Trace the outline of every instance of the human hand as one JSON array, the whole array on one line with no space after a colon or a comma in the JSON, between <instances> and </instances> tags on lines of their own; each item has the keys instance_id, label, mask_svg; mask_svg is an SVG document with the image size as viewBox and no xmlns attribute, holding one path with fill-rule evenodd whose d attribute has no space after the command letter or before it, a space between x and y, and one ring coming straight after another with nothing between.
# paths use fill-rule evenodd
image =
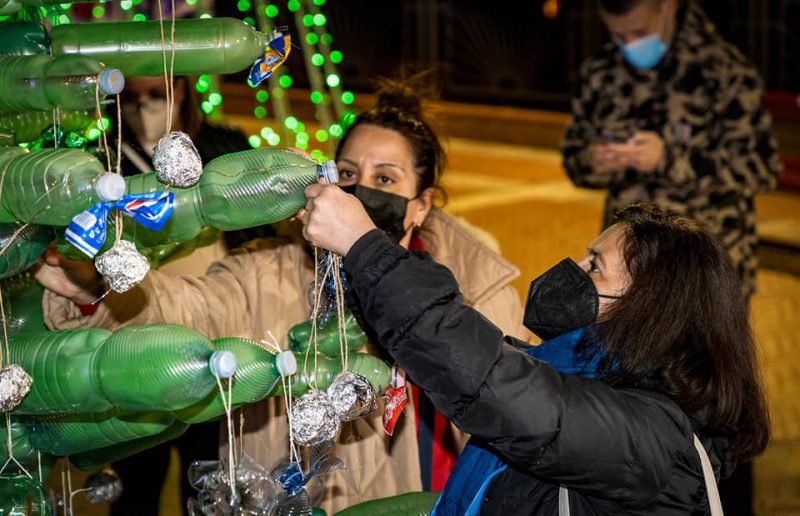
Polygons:
<instances>
[{"instance_id":1,"label":"human hand","mask_svg":"<svg viewBox=\"0 0 800 516\"><path fill-rule=\"evenodd\" d=\"M53 249L48 249L36 265L35 278L47 289L57 294L67 298L78 304L89 304L96 301L99 297L103 282L102 278L96 270L94 264L91 260L79 261L73 261L66 258L60 253Z\"/></svg>"},{"instance_id":2,"label":"human hand","mask_svg":"<svg viewBox=\"0 0 800 516\"><path fill-rule=\"evenodd\" d=\"M336 186L321 182L308 186L305 190L307 201L306 207L300 210L296 216L304 223L303 236L313 245L324 248L344 256L358 239L375 227L358 199L346 193Z\"/></svg>"},{"instance_id":3,"label":"human hand","mask_svg":"<svg viewBox=\"0 0 800 516\"><path fill-rule=\"evenodd\" d=\"M664 154L665 146L663 140L657 133L650 131L641 131L635 133L632 138L628 142L620 144L609 144L609 150L617 155L625 168L632 168L640 172L649 174L655 172Z\"/></svg>"},{"instance_id":4,"label":"human hand","mask_svg":"<svg viewBox=\"0 0 800 516\"><path fill-rule=\"evenodd\" d=\"M619 155L611 149L611 143L605 142L592 143L589 148L589 159L593 172L599 174L608 174L622 170L626 168Z\"/></svg>"}]
</instances>

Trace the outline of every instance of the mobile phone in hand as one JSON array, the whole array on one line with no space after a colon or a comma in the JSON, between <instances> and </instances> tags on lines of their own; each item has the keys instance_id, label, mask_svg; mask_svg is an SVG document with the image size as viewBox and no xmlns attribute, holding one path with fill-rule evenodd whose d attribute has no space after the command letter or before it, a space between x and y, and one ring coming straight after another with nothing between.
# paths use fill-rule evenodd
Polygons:
<instances>
[{"instance_id":1,"label":"mobile phone in hand","mask_svg":"<svg viewBox=\"0 0 800 516\"><path fill-rule=\"evenodd\" d=\"M629 139L627 136L623 136L610 132L605 131L605 132L596 133L593 138L594 141L598 143L625 143L629 141Z\"/></svg>"}]
</instances>

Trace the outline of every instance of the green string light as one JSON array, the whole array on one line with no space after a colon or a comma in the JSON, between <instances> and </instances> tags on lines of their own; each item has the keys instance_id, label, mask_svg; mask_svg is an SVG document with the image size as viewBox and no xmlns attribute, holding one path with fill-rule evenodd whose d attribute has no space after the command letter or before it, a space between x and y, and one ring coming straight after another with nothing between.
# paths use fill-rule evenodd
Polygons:
<instances>
[{"instance_id":1,"label":"green string light","mask_svg":"<svg viewBox=\"0 0 800 516\"><path fill-rule=\"evenodd\" d=\"M314 25L314 16L310 14L305 14L302 19L302 22L306 27L310 27Z\"/></svg>"},{"instance_id":2,"label":"green string light","mask_svg":"<svg viewBox=\"0 0 800 516\"><path fill-rule=\"evenodd\" d=\"M205 93L209 89L210 85L210 80L208 75L201 75L196 82L195 87L197 91L201 93Z\"/></svg>"},{"instance_id":3,"label":"green string light","mask_svg":"<svg viewBox=\"0 0 800 516\"><path fill-rule=\"evenodd\" d=\"M220 93L214 92L209 95L208 100L213 106L219 106L222 102L222 97Z\"/></svg>"},{"instance_id":4,"label":"green string light","mask_svg":"<svg viewBox=\"0 0 800 516\"><path fill-rule=\"evenodd\" d=\"M321 27L325 25L327 20L324 14L319 13L313 16L313 24L317 26Z\"/></svg>"},{"instance_id":5,"label":"green string light","mask_svg":"<svg viewBox=\"0 0 800 516\"><path fill-rule=\"evenodd\" d=\"M273 18L277 16L279 12L279 8L274 5L270 5L266 7L265 13L269 18Z\"/></svg>"},{"instance_id":6,"label":"green string light","mask_svg":"<svg viewBox=\"0 0 800 516\"><path fill-rule=\"evenodd\" d=\"M323 95L320 91L315 91L310 94L310 99L312 103L316 104L320 104L323 100Z\"/></svg>"},{"instance_id":7,"label":"green string light","mask_svg":"<svg viewBox=\"0 0 800 516\"><path fill-rule=\"evenodd\" d=\"M307 44L312 45L312 46L318 44L319 40L319 36L315 33L314 32L310 32L310 33L306 35L306 40Z\"/></svg>"},{"instance_id":8,"label":"green string light","mask_svg":"<svg viewBox=\"0 0 800 516\"><path fill-rule=\"evenodd\" d=\"M337 138L341 137L343 134L343 129L341 125L339 124L332 124L329 128L329 133L331 137Z\"/></svg>"},{"instance_id":9,"label":"green string light","mask_svg":"<svg viewBox=\"0 0 800 516\"><path fill-rule=\"evenodd\" d=\"M310 154L312 158L318 161L323 161L327 158L326 157L323 151L319 149L313 149Z\"/></svg>"},{"instance_id":10,"label":"green string light","mask_svg":"<svg viewBox=\"0 0 800 516\"><path fill-rule=\"evenodd\" d=\"M280 142L280 136L276 133L272 133L268 135L266 139L269 145L273 146L277 146Z\"/></svg>"},{"instance_id":11,"label":"green string light","mask_svg":"<svg viewBox=\"0 0 800 516\"><path fill-rule=\"evenodd\" d=\"M256 94L256 99L260 102L266 102L269 98L269 94L267 90L261 89Z\"/></svg>"},{"instance_id":12,"label":"green string light","mask_svg":"<svg viewBox=\"0 0 800 516\"><path fill-rule=\"evenodd\" d=\"M284 122L284 123L287 129L294 131L297 127L299 122L298 122L297 118L293 117L294 116L288 116Z\"/></svg>"},{"instance_id":13,"label":"green string light","mask_svg":"<svg viewBox=\"0 0 800 516\"><path fill-rule=\"evenodd\" d=\"M343 54L339 51L335 50L330 53L330 59L332 63L337 64L341 62L343 58Z\"/></svg>"},{"instance_id":14,"label":"green string light","mask_svg":"<svg viewBox=\"0 0 800 516\"><path fill-rule=\"evenodd\" d=\"M320 6L324 5L326 0L313 0L313 3L318 6Z\"/></svg>"},{"instance_id":15,"label":"green string light","mask_svg":"<svg viewBox=\"0 0 800 516\"><path fill-rule=\"evenodd\" d=\"M257 148L261 146L262 141L259 135L250 135L248 139L249 144L254 148Z\"/></svg>"},{"instance_id":16,"label":"green string light","mask_svg":"<svg viewBox=\"0 0 800 516\"><path fill-rule=\"evenodd\" d=\"M248 16L248 17L243 18L243 22L252 27L255 27L256 23L254 19L254 18Z\"/></svg>"},{"instance_id":17,"label":"green string light","mask_svg":"<svg viewBox=\"0 0 800 516\"><path fill-rule=\"evenodd\" d=\"M136 22L142 22L147 20L146 16L142 13L138 13L133 16L132 20Z\"/></svg>"},{"instance_id":18,"label":"green string light","mask_svg":"<svg viewBox=\"0 0 800 516\"><path fill-rule=\"evenodd\" d=\"M237 9L241 12L247 12L250 10L251 6L249 0L238 0L237 5Z\"/></svg>"},{"instance_id":19,"label":"green string light","mask_svg":"<svg viewBox=\"0 0 800 516\"><path fill-rule=\"evenodd\" d=\"M131 0L121 0L120 5L120 7L124 10L130 10L133 6L133 1ZM186 2L189 3L189 1Z\"/></svg>"},{"instance_id":20,"label":"green string light","mask_svg":"<svg viewBox=\"0 0 800 516\"><path fill-rule=\"evenodd\" d=\"M339 86L341 81L340 80L339 76L336 74L331 74L326 77L326 82L329 87L334 88Z\"/></svg>"},{"instance_id":21,"label":"green string light","mask_svg":"<svg viewBox=\"0 0 800 516\"><path fill-rule=\"evenodd\" d=\"M97 5L99 6L94 6L92 9L92 13L93 17L97 18L101 18L104 16L105 12L105 8L102 6Z\"/></svg>"},{"instance_id":22,"label":"green string light","mask_svg":"<svg viewBox=\"0 0 800 516\"><path fill-rule=\"evenodd\" d=\"M211 103L207 101L203 101L201 105L201 108L204 113L209 114L213 111L214 107Z\"/></svg>"},{"instance_id":23,"label":"green string light","mask_svg":"<svg viewBox=\"0 0 800 516\"><path fill-rule=\"evenodd\" d=\"M343 114L342 119L342 124L346 127L348 127L354 123L356 116L356 114L352 111L348 111Z\"/></svg>"},{"instance_id":24,"label":"green string light","mask_svg":"<svg viewBox=\"0 0 800 516\"><path fill-rule=\"evenodd\" d=\"M86 135L88 140L93 141L99 139L102 134L101 131L95 128L92 128L87 131Z\"/></svg>"},{"instance_id":25,"label":"green string light","mask_svg":"<svg viewBox=\"0 0 800 516\"><path fill-rule=\"evenodd\" d=\"M320 142L325 142L328 140L329 136L328 132L323 129L321 129L316 131L315 135L316 139Z\"/></svg>"},{"instance_id":26,"label":"green string light","mask_svg":"<svg viewBox=\"0 0 800 516\"><path fill-rule=\"evenodd\" d=\"M299 143L303 143L307 144L309 140L309 136L306 132L302 132L302 131L297 133L296 137L296 141Z\"/></svg>"},{"instance_id":27,"label":"green string light","mask_svg":"<svg viewBox=\"0 0 800 516\"><path fill-rule=\"evenodd\" d=\"M285 74L280 77L279 82L280 86L284 88L287 88L291 87L292 83L292 78L287 74Z\"/></svg>"},{"instance_id":28,"label":"green string light","mask_svg":"<svg viewBox=\"0 0 800 516\"><path fill-rule=\"evenodd\" d=\"M266 117L267 113L267 109L263 106L258 106L254 108L254 116L257 118L261 119Z\"/></svg>"},{"instance_id":29,"label":"green string light","mask_svg":"<svg viewBox=\"0 0 800 516\"><path fill-rule=\"evenodd\" d=\"M186 0L186 4L189 5L194 5L196 4L198 0Z\"/></svg>"},{"instance_id":30,"label":"green string light","mask_svg":"<svg viewBox=\"0 0 800 516\"><path fill-rule=\"evenodd\" d=\"M291 12L295 12L300 9L300 4L298 0L291 0L287 3L287 7Z\"/></svg>"},{"instance_id":31,"label":"green string light","mask_svg":"<svg viewBox=\"0 0 800 516\"><path fill-rule=\"evenodd\" d=\"M321 53L316 53L312 55L311 60L312 64L316 66L322 66L324 63L324 58Z\"/></svg>"},{"instance_id":32,"label":"green string light","mask_svg":"<svg viewBox=\"0 0 800 516\"><path fill-rule=\"evenodd\" d=\"M349 91L346 91L342 93L341 98L342 102L346 105L351 105L354 101L355 97L353 93Z\"/></svg>"},{"instance_id":33,"label":"green string light","mask_svg":"<svg viewBox=\"0 0 800 516\"><path fill-rule=\"evenodd\" d=\"M265 126L261 128L260 134L263 139L268 140L270 134L274 133L274 132L271 127Z\"/></svg>"},{"instance_id":34,"label":"green string light","mask_svg":"<svg viewBox=\"0 0 800 516\"><path fill-rule=\"evenodd\" d=\"M326 45L331 45L333 42L333 36L327 33L321 37L321 41Z\"/></svg>"},{"instance_id":35,"label":"green string light","mask_svg":"<svg viewBox=\"0 0 800 516\"><path fill-rule=\"evenodd\" d=\"M71 23L70 17L64 14L63 14L58 17L59 24L67 24Z\"/></svg>"}]
</instances>

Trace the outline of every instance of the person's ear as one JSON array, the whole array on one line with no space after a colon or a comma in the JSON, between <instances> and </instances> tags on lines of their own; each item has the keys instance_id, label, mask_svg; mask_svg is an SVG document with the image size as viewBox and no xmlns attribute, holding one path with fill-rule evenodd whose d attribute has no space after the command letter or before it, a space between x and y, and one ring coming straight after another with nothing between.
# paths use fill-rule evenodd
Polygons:
<instances>
[{"instance_id":1,"label":"person's ear","mask_svg":"<svg viewBox=\"0 0 800 516\"><path fill-rule=\"evenodd\" d=\"M422 191L417 198L413 222L416 227L420 227L424 222L433 207L434 195L435 193L434 188L430 187Z\"/></svg>"}]
</instances>

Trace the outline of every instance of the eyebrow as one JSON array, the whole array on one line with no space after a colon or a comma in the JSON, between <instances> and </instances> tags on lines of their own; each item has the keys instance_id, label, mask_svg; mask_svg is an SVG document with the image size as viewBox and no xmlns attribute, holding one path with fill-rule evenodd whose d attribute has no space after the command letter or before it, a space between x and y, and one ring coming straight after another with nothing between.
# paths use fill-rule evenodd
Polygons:
<instances>
[{"instance_id":1,"label":"eyebrow","mask_svg":"<svg viewBox=\"0 0 800 516\"><path fill-rule=\"evenodd\" d=\"M603 268L607 268L604 260L602 254L595 249L590 247L587 251L595 257L596 257L603 267Z\"/></svg>"}]
</instances>

